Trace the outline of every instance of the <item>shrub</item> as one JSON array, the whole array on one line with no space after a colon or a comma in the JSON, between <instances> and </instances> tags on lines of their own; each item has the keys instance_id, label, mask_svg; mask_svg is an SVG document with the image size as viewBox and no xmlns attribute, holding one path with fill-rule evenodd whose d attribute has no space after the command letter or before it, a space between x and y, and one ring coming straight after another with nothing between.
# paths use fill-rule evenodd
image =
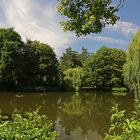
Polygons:
<instances>
[{"instance_id":1,"label":"shrub","mask_svg":"<svg viewBox=\"0 0 140 140\"><path fill-rule=\"evenodd\" d=\"M111 124L108 134L106 134L105 140L140 140L140 119L137 119L137 117L136 113L133 112L131 115L133 115L129 118L128 119L125 115L125 111L119 111L118 109L118 105L116 105L116 106L112 108L112 113L113 113L111 117Z\"/></svg>"},{"instance_id":2,"label":"shrub","mask_svg":"<svg viewBox=\"0 0 140 140\"><path fill-rule=\"evenodd\" d=\"M23 116L18 113L13 113L11 117L5 116L0 115L0 139L3 140L32 140L30 139L37 140L55 140L58 135L58 134L54 129L52 121L48 120L46 116L44 115L39 115L37 110L33 112L29 112L24 114Z\"/></svg>"}]
</instances>

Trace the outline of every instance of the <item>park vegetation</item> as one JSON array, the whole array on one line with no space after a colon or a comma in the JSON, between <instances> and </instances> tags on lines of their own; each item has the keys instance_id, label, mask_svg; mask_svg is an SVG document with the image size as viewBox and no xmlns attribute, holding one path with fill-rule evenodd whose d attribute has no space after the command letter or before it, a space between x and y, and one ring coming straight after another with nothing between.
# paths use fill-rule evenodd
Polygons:
<instances>
[{"instance_id":1,"label":"park vegetation","mask_svg":"<svg viewBox=\"0 0 140 140\"><path fill-rule=\"evenodd\" d=\"M2 89L17 90L27 91L34 90L45 90L53 87L57 87L58 86L59 78L58 61L54 52L52 48L47 44L41 43L39 41L35 41L27 40L25 44L21 39L20 35L11 28L6 29L1 27L0 32L0 88Z\"/></svg>"},{"instance_id":2,"label":"park vegetation","mask_svg":"<svg viewBox=\"0 0 140 140\"><path fill-rule=\"evenodd\" d=\"M30 139L39 140L55 140L58 135L58 134L54 129L54 125L52 121L48 120L48 118L44 115L39 115L38 110L31 112L27 112L23 115L22 115L19 113L14 112L10 117L8 116L0 115L0 139L3 140L32 140Z\"/></svg>"},{"instance_id":3,"label":"park vegetation","mask_svg":"<svg viewBox=\"0 0 140 140\"><path fill-rule=\"evenodd\" d=\"M140 30L139 30L134 37L131 42L128 48L127 56L127 60L124 66L124 72L125 82L131 91L131 92L135 94L135 104L136 112L132 112L129 116L131 117L126 117L126 111L120 111L118 110L118 106L112 108L112 113L110 130L106 136L105 140L139 140L140 138L140 133L139 135L140 129L140 88Z\"/></svg>"},{"instance_id":4,"label":"park vegetation","mask_svg":"<svg viewBox=\"0 0 140 140\"><path fill-rule=\"evenodd\" d=\"M110 128L108 134L106 134L105 140L139 140L140 138L139 131L140 133L140 119L138 117L136 112L132 112L134 113L130 114L130 117L126 117L126 113L127 114L125 110L119 111L118 106L117 104L116 106L112 107L112 111L111 122Z\"/></svg>"},{"instance_id":5,"label":"park vegetation","mask_svg":"<svg viewBox=\"0 0 140 140\"><path fill-rule=\"evenodd\" d=\"M98 89L113 90L117 95L121 91L124 95L128 89L135 94L135 99L139 104L140 98L140 31L137 32L129 46L127 53L123 50L111 48L103 46L94 53L89 53L86 48L83 47L81 53L72 50L72 48L67 48L58 61L56 55L51 46L47 44L27 39L26 42L23 42L20 35L11 28L0 28L0 90L33 91L46 91L59 90L78 91L88 89ZM72 1L66 0L59 0L57 9L60 14L66 17L61 23L65 31L74 31L78 37L92 33L100 33L106 25L114 25L119 20L119 16L117 14L118 10L123 6L124 0L119 0L119 4L116 6L112 4L112 0L93 1L83 0L78 1L76 0ZM36 112L23 114L14 113L11 117L5 116L0 116L0 139L7 139L5 140L14 139L40 139L55 140L58 134L54 129L52 122L48 120L46 116L40 115ZM108 134L106 134L105 140L140 140L140 124L139 115L136 111L132 113L128 119L125 115L126 111L119 111L118 106L112 107L111 125ZM65 104L65 113L77 103L79 107L77 110L73 110L74 114L78 112L80 114L79 110L81 101L76 94L71 104ZM76 103L74 99L79 100Z\"/></svg>"},{"instance_id":6,"label":"park vegetation","mask_svg":"<svg viewBox=\"0 0 140 140\"><path fill-rule=\"evenodd\" d=\"M52 47L47 44L42 43L38 41L34 41L27 39L26 42L23 42L20 35L12 28L0 28L0 90L30 91L50 91L54 90L73 91L77 91L86 90L90 89L113 90L115 94L120 94L120 92L124 94L129 90L135 94L135 98L139 103L140 97L140 73L140 31L137 32L129 46L127 52L123 50L114 48L110 48L106 46L103 46L93 53L89 53L87 49L83 47L80 53L76 51L72 50L72 48L67 48L66 50L58 60L55 53L52 48ZM0 115L0 120L1 126L0 135L2 139L20 139L21 136L25 137L25 139L29 139L33 136L40 139L47 138L51 140L56 139L57 133L53 129L53 124L47 121L45 125L44 117L34 113L28 113L25 118L19 114L13 114L11 119ZM111 124L110 130L106 136L105 140L112 140L139 139L139 131L140 125L137 113L130 118L125 117L125 111L119 111L117 107L114 106L111 119L112 126ZM66 104L66 111L70 107ZM10 131L14 128L12 136ZM31 123L36 123L32 126L34 127L30 126ZM40 124L42 124L43 128L40 128ZM118 130L121 130L121 133L118 133ZM37 133L36 130L40 130ZM28 135L24 135L25 132ZM33 134L32 136L30 132Z\"/></svg>"},{"instance_id":7,"label":"park vegetation","mask_svg":"<svg viewBox=\"0 0 140 140\"><path fill-rule=\"evenodd\" d=\"M111 48L104 46L99 49L96 53L89 53L87 49L83 47L80 53L76 51L72 50L72 48L67 48L65 52L62 55L58 61L55 53L52 48L47 44L42 43L38 41L34 41L27 39L26 42L23 42L20 35L16 32L15 32L13 28L1 28L0 31L0 89L6 90L27 91L47 91L58 90L75 91L79 91L85 89L103 89L110 90L115 87L115 88L119 88L124 87L123 66L126 61L126 52L122 50L118 49Z\"/></svg>"},{"instance_id":8,"label":"park vegetation","mask_svg":"<svg viewBox=\"0 0 140 140\"><path fill-rule=\"evenodd\" d=\"M128 45L127 58L127 62L125 63L124 70L125 82L131 91L135 93L135 98L136 100L140 100L140 29L133 38L129 46Z\"/></svg>"}]
</instances>

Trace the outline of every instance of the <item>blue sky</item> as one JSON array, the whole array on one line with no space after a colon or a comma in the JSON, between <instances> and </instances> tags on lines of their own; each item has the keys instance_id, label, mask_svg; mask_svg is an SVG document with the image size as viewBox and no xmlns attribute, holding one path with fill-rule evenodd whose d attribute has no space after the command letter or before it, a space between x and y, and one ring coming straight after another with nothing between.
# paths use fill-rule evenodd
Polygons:
<instances>
[{"instance_id":1,"label":"blue sky","mask_svg":"<svg viewBox=\"0 0 140 140\"><path fill-rule=\"evenodd\" d=\"M23 41L27 38L34 40L38 40L42 42L47 43L53 48L58 56L62 54L67 47L71 47L75 50L80 51L83 46L87 48L91 52L96 51L100 46L105 45L111 47L119 48L123 49L127 49L127 45L129 44L132 37L140 26L140 7L139 9L140 4L140 0L125 0L125 3L122 9L117 13L120 17L120 21L118 21L116 25L112 26L108 26L99 34L91 34L87 36L83 36L78 39L73 32L64 32L62 28L59 23L64 18L56 11L57 0L0 0L0 27L14 27L17 32L21 34ZM115 0L115 2L119 2L119 0Z\"/></svg>"}]
</instances>

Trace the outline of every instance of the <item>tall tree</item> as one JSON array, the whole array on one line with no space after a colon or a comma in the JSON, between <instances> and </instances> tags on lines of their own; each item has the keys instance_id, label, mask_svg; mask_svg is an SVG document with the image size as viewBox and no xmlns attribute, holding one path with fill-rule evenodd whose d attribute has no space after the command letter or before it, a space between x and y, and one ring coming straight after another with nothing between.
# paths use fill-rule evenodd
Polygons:
<instances>
[{"instance_id":1,"label":"tall tree","mask_svg":"<svg viewBox=\"0 0 140 140\"><path fill-rule=\"evenodd\" d=\"M59 86L59 76L58 65L58 61L55 54L53 50L49 45L41 43L37 41L33 41L27 40L27 42L23 43L19 34L12 29L14 28L10 28L4 29L6 28L1 28L0 31L0 87L8 89L8 88L16 89L14 88L21 89L21 90L31 88L29 89L34 90L34 87L40 86L41 87L45 88L45 89L49 87Z\"/></svg>"},{"instance_id":2,"label":"tall tree","mask_svg":"<svg viewBox=\"0 0 140 140\"><path fill-rule=\"evenodd\" d=\"M38 42L40 41L35 41L27 40L27 42L25 45L25 51L26 49L25 55L26 65L24 73L26 73L25 75L28 80L27 84L33 83L31 84L35 85L33 84L40 86L48 87L57 86L59 85L58 80L59 80L58 75L59 77L58 66L58 61L55 54L53 50L49 45L42 43Z\"/></svg>"},{"instance_id":3,"label":"tall tree","mask_svg":"<svg viewBox=\"0 0 140 140\"><path fill-rule=\"evenodd\" d=\"M14 32L14 28L0 28L0 48L2 48L3 47L5 42L9 42L10 41L18 43L19 45L24 43L22 42L21 37L15 30Z\"/></svg>"},{"instance_id":4,"label":"tall tree","mask_svg":"<svg viewBox=\"0 0 140 140\"><path fill-rule=\"evenodd\" d=\"M82 47L80 55L80 60L83 67L84 64L88 59L90 55L90 54L87 50L86 48Z\"/></svg>"},{"instance_id":5,"label":"tall tree","mask_svg":"<svg viewBox=\"0 0 140 140\"><path fill-rule=\"evenodd\" d=\"M58 10L60 13L61 14L67 17L67 19L66 20L61 22L61 24L66 32L68 30L72 31L76 31L75 32L77 36L86 35L92 33L98 33L102 31L102 27L103 28L107 25L114 25L119 19L119 18L116 13L123 4L124 2L124 0L119 0L119 2L118 6L115 7L112 3L112 0L59 0Z\"/></svg>"},{"instance_id":6,"label":"tall tree","mask_svg":"<svg viewBox=\"0 0 140 140\"><path fill-rule=\"evenodd\" d=\"M128 48L127 57L127 61L124 67L125 81L125 82L131 90L133 90L135 94L135 98L139 100L140 100L140 30L139 30L134 37L131 42Z\"/></svg>"},{"instance_id":7,"label":"tall tree","mask_svg":"<svg viewBox=\"0 0 140 140\"><path fill-rule=\"evenodd\" d=\"M63 53L63 54L60 58L60 68L64 71L70 68L74 68L82 65L81 64L81 63L79 59L79 55L75 50L74 52L71 48L67 48L65 53Z\"/></svg>"},{"instance_id":8,"label":"tall tree","mask_svg":"<svg viewBox=\"0 0 140 140\"><path fill-rule=\"evenodd\" d=\"M19 78L19 75L23 75L19 72L22 70L22 66L23 62L22 58L24 51L24 43L23 43L19 34L12 29L14 28L1 28L0 31L0 79L1 85L8 87L9 85L9 88L14 88Z\"/></svg>"}]
</instances>

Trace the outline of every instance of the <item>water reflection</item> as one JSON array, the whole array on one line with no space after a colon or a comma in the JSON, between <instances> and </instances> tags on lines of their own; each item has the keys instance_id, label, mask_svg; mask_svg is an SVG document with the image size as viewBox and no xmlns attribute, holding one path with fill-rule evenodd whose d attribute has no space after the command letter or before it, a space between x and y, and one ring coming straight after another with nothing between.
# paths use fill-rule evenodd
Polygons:
<instances>
[{"instance_id":1,"label":"water reflection","mask_svg":"<svg viewBox=\"0 0 140 140\"><path fill-rule=\"evenodd\" d=\"M44 114L45 113L48 117L54 121L55 121L55 127L60 133L60 137L59 135L58 140L85 140L86 138L89 140L102 140L104 136L105 132L109 131L108 130L110 119L110 112L112 105L116 103L120 105L120 109L126 109L129 111L133 110L133 98L129 97L130 96L123 97L119 97L111 96L110 93L105 93L107 92L102 93L98 92L97 93L92 93L39 93L19 93L19 94L18 98L15 93L1 93L0 96L0 106L1 110L0 111L4 114L10 114L16 108L22 111L22 112L26 111L30 111L35 109L40 106L41 106L40 113Z\"/></svg>"},{"instance_id":2,"label":"water reflection","mask_svg":"<svg viewBox=\"0 0 140 140\"><path fill-rule=\"evenodd\" d=\"M65 102L64 101L63 106L62 110L69 115L76 115L80 116L83 115L86 108L83 106L82 105L82 101L80 96L79 93L75 93L70 100L71 101Z\"/></svg>"}]
</instances>

